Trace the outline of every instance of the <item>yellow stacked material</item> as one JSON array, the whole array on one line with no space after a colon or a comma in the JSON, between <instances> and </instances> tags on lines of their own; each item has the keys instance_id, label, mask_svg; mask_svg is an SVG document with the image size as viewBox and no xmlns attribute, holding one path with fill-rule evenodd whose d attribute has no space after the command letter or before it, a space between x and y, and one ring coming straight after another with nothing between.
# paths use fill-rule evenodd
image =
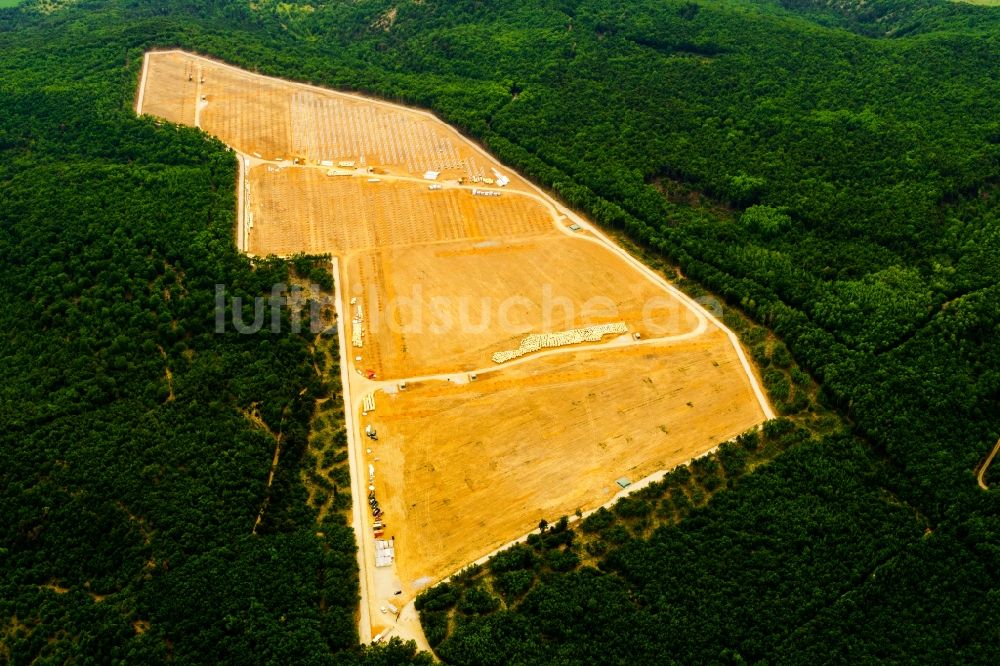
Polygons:
<instances>
[{"instance_id":1,"label":"yellow stacked material","mask_svg":"<svg viewBox=\"0 0 1000 666\"><path fill-rule=\"evenodd\" d=\"M363 339L362 324L360 320L354 319L352 322L352 343L355 348L363 348Z\"/></svg>"},{"instance_id":2,"label":"yellow stacked material","mask_svg":"<svg viewBox=\"0 0 1000 666\"><path fill-rule=\"evenodd\" d=\"M627 333L627 325L621 321L554 333L531 334L522 340L518 349L493 353L492 360L497 363L501 364L530 353L543 349L587 342L599 342L604 335Z\"/></svg>"}]
</instances>

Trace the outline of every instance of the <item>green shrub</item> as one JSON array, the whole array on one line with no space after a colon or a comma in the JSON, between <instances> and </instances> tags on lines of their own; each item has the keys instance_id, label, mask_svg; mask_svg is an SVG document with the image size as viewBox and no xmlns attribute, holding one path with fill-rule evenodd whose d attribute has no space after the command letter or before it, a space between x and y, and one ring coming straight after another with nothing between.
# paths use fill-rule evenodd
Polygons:
<instances>
[{"instance_id":1,"label":"green shrub","mask_svg":"<svg viewBox=\"0 0 1000 666\"><path fill-rule=\"evenodd\" d=\"M591 514L581 522L580 527L585 533L596 533L602 531L615 522L615 515L603 506L596 511Z\"/></svg>"},{"instance_id":2,"label":"green shrub","mask_svg":"<svg viewBox=\"0 0 1000 666\"><path fill-rule=\"evenodd\" d=\"M420 619L423 630L429 644L433 648L439 646L448 635L448 627L449 621L447 612L420 611Z\"/></svg>"},{"instance_id":3,"label":"green shrub","mask_svg":"<svg viewBox=\"0 0 1000 666\"><path fill-rule=\"evenodd\" d=\"M625 497L618 501L613 507L615 512L623 518L638 518L647 516L652 513L653 507L646 501L631 497Z\"/></svg>"},{"instance_id":4,"label":"green shrub","mask_svg":"<svg viewBox=\"0 0 1000 666\"><path fill-rule=\"evenodd\" d=\"M535 574L532 570L520 569L522 570L507 571L496 575L493 582L495 588L504 598L508 604L524 595L531 587L535 579Z\"/></svg>"},{"instance_id":5,"label":"green shrub","mask_svg":"<svg viewBox=\"0 0 1000 666\"><path fill-rule=\"evenodd\" d=\"M459 599L460 591L452 584L444 582L418 595L415 601L415 608L419 611L441 611L453 608Z\"/></svg>"},{"instance_id":6,"label":"green shrub","mask_svg":"<svg viewBox=\"0 0 1000 666\"><path fill-rule=\"evenodd\" d=\"M532 549L524 545L515 545L495 555L489 560L488 564L490 571L494 574L511 571L529 569L533 569L537 562L537 558Z\"/></svg>"},{"instance_id":7,"label":"green shrub","mask_svg":"<svg viewBox=\"0 0 1000 666\"><path fill-rule=\"evenodd\" d=\"M620 524L616 524L604 531L603 535L606 540L612 543L621 544L628 541L632 538L630 533L626 527Z\"/></svg>"},{"instance_id":8,"label":"green shrub","mask_svg":"<svg viewBox=\"0 0 1000 666\"><path fill-rule=\"evenodd\" d=\"M736 437L736 441L743 449L750 452L757 451L760 446L760 433L756 430L752 430L743 433Z\"/></svg>"},{"instance_id":9,"label":"green shrub","mask_svg":"<svg viewBox=\"0 0 1000 666\"><path fill-rule=\"evenodd\" d=\"M548 566L555 571L568 571L575 568L579 563L579 557L574 551L567 549L562 550L551 550L546 553L546 558Z\"/></svg>"},{"instance_id":10,"label":"green shrub","mask_svg":"<svg viewBox=\"0 0 1000 666\"><path fill-rule=\"evenodd\" d=\"M497 610L500 606L500 600L491 594L481 585L478 585L467 589L458 604L457 608L459 612L469 615L480 615L489 613Z\"/></svg>"},{"instance_id":11,"label":"green shrub","mask_svg":"<svg viewBox=\"0 0 1000 666\"><path fill-rule=\"evenodd\" d=\"M782 342L778 341L775 343L771 353L771 360L774 365L781 368L788 368L791 364L793 360L788 348Z\"/></svg>"},{"instance_id":12,"label":"green shrub","mask_svg":"<svg viewBox=\"0 0 1000 666\"><path fill-rule=\"evenodd\" d=\"M608 551L608 547L607 543L601 540L597 540L587 544L586 549L587 553L595 557L601 557Z\"/></svg>"},{"instance_id":13,"label":"green shrub","mask_svg":"<svg viewBox=\"0 0 1000 666\"><path fill-rule=\"evenodd\" d=\"M763 205L756 205L746 209L740 217L740 223L749 230L766 237L772 237L787 229L791 224L791 218L786 214L775 208Z\"/></svg>"}]
</instances>

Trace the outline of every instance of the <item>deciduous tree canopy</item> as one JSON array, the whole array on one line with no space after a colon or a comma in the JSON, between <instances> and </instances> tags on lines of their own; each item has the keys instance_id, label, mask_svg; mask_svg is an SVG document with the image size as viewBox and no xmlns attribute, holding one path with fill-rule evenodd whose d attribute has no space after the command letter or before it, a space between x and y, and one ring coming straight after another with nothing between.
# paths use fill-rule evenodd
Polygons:
<instances>
[{"instance_id":1,"label":"deciduous tree canopy","mask_svg":"<svg viewBox=\"0 0 1000 666\"><path fill-rule=\"evenodd\" d=\"M0 12L0 460L0 653L12 661L149 662L400 663L413 653L397 643L368 653L357 650L353 616L357 588L352 533L334 513L318 527L299 473L316 397L335 391L312 373L309 340L293 335L214 333L214 284L250 299L287 278L294 265L239 257L232 243L235 165L225 147L194 130L134 117L131 108L143 51L158 47L184 47L260 71L426 106L658 262L678 267L688 289L708 289L782 339L746 340L781 411L800 421L741 444L600 518L580 534L558 522L525 549L428 600L423 614L428 637L454 663L932 661L997 661L998 493L978 490L972 473L1000 435L1000 14L999 10L943 1L691 0L361 0L357 2L112 0L79 3L34 1ZM820 406L799 397L817 379L823 406L840 411L850 428L802 428ZM265 487L274 438L244 415L254 410L289 442L273 487ZM264 497L269 507L257 536L249 534Z\"/></svg>"}]
</instances>

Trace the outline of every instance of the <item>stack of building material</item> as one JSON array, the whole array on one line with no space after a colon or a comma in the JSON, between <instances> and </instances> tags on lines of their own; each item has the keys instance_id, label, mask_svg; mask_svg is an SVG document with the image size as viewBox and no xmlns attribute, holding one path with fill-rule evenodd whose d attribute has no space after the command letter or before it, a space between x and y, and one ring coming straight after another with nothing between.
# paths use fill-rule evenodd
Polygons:
<instances>
[{"instance_id":1,"label":"stack of building material","mask_svg":"<svg viewBox=\"0 0 1000 666\"><path fill-rule=\"evenodd\" d=\"M352 321L352 343L355 348L363 348L363 312L362 307L359 303L356 307L356 314Z\"/></svg>"},{"instance_id":2,"label":"stack of building material","mask_svg":"<svg viewBox=\"0 0 1000 666\"><path fill-rule=\"evenodd\" d=\"M381 567L392 566L394 559L394 540L375 539L375 544L376 548L375 553L375 567Z\"/></svg>"},{"instance_id":3,"label":"stack of building material","mask_svg":"<svg viewBox=\"0 0 1000 666\"><path fill-rule=\"evenodd\" d=\"M587 342L599 342L604 335L627 333L627 326L622 322L615 322L555 333L532 334L524 338L516 350L497 352L492 355L492 360L496 363L501 364L527 354L543 349Z\"/></svg>"}]
</instances>

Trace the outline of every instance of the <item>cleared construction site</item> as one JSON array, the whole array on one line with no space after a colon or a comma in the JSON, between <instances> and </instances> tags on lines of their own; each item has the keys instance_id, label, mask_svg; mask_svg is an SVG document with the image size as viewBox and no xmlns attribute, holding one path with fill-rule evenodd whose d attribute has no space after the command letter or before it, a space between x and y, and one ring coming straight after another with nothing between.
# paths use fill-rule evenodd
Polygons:
<instances>
[{"instance_id":1,"label":"cleared construction site","mask_svg":"<svg viewBox=\"0 0 1000 666\"><path fill-rule=\"evenodd\" d=\"M403 517L395 532L400 546L397 561L401 581L436 580L444 572L452 572L537 525L540 518L549 520L605 504L621 489L614 481L622 476L634 481L697 457L762 419L760 407L749 399L749 381L740 381L740 364L724 335L716 330L666 347L652 344L605 350L554 354L504 369L477 374L476 380L456 386L455 380L408 382L405 390L378 396L378 409L368 416L380 437L386 432L385 443L379 447L381 482L388 488L402 488L404 492L388 494L382 504L389 515Z\"/></svg>"},{"instance_id":2,"label":"cleared construction site","mask_svg":"<svg viewBox=\"0 0 1000 666\"><path fill-rule=\"evenodd\" d=\"M240 165L237 247L251 255L331 254L337 292L338 322L361 573L361 640L406 633L406 607L420 590L549 519L598 506L613 498L623 477L637 481L692 459L774 415L735 336L714 317L612 243L593 227L430 114L375 100L261 76L181 51L148 53L136 102L137 112L200 128L235 149Z\"/></svg>"}]
</instances>

